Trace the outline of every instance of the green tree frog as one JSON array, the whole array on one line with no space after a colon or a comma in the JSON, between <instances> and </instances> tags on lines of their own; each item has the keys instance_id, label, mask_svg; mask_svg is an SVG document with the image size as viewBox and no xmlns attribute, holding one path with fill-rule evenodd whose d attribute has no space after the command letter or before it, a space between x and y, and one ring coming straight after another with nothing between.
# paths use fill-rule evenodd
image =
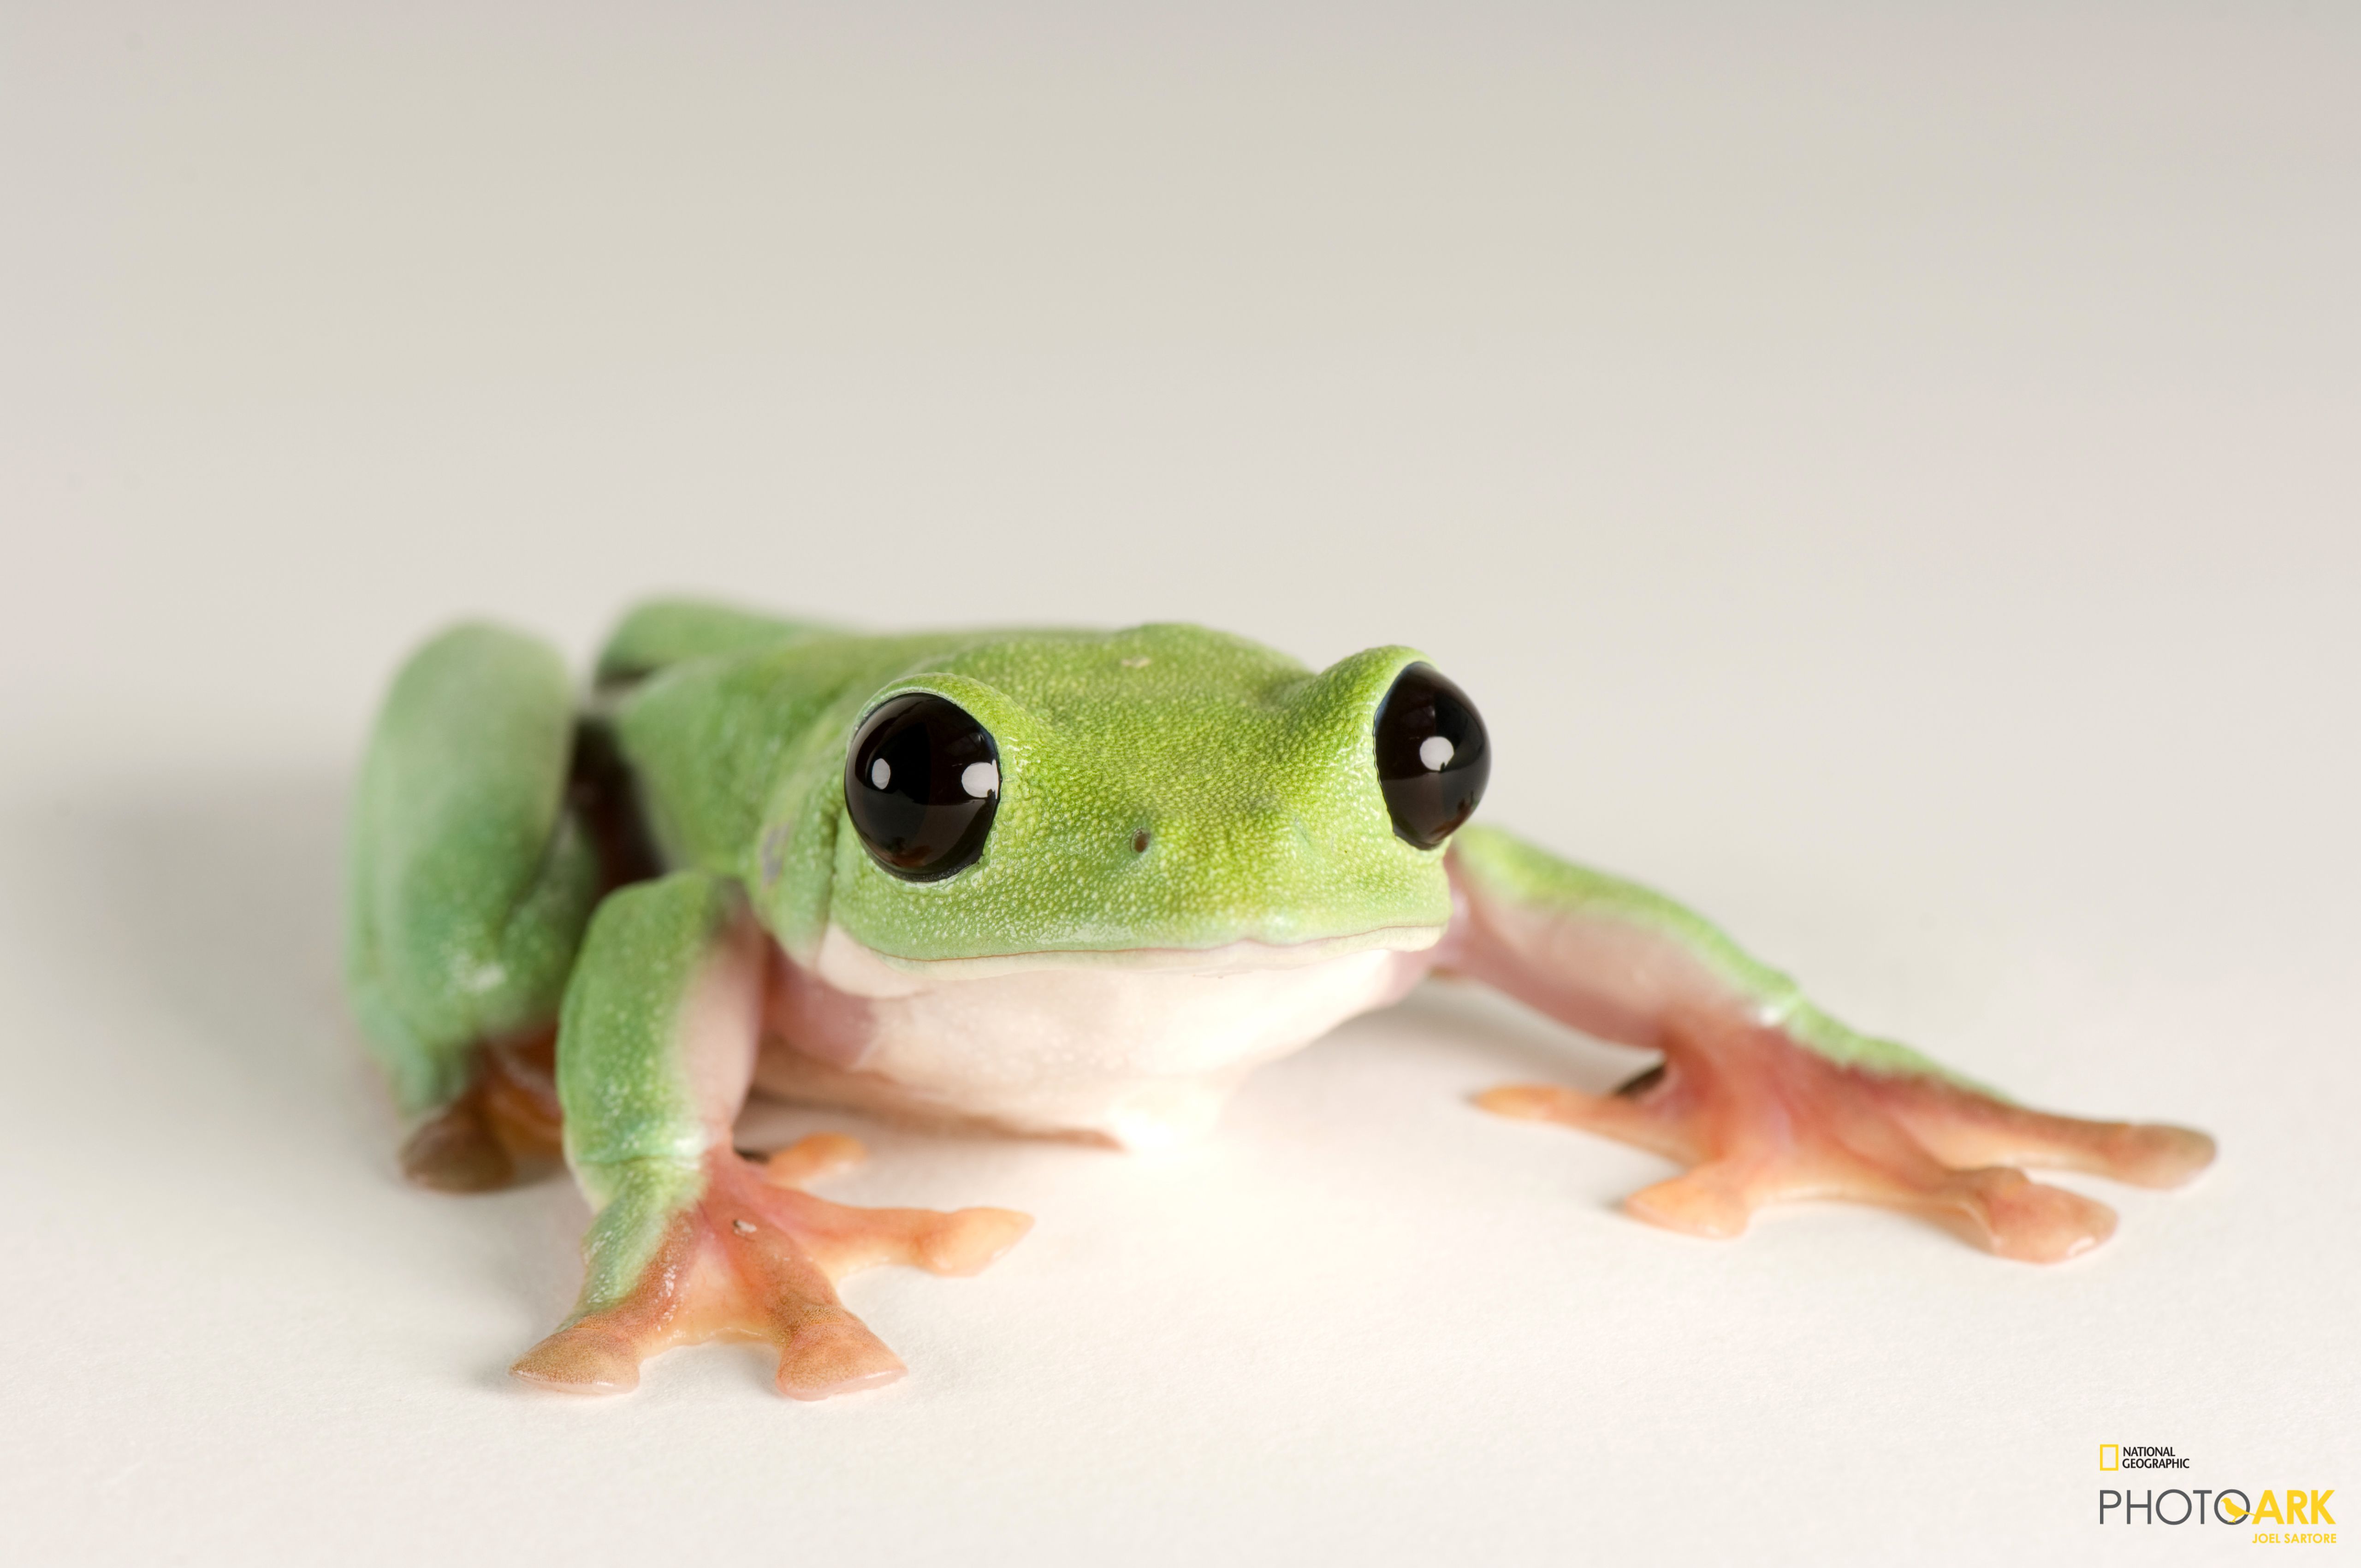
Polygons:
<instances>
[{"instance_id":1,"label":"green tree frog","mask_svg":"<svg viewBox=\"0 0 2361 1568\"><path fill-rule=\"evenodd\" d=\"M587 700L546 644L495 625L462 624L427 641L398 674L374 727L351 819L347 970L355 1009L404 1110L423 1119L402 1152L407 1174L430 1188L483 1190L560 1152L595 1210L577 1310L513 1367L527 1381L587 1393L634 1387L643 1359L675 1343L745 1335L776 1345L780 1391L813 1399L894 1379L905 1367L837 1299L844 1273L888 1260L953 1275L981 1270L1030 1225L1008 1210L863 1210L830 1203L805 1187L860 1154L851 1139L823 1134L764 1158L739 1152L731 1130L751 1091L915 1119L1147 1146L1201 1134L1243 1075L1443 972L1487 984L1591 1036L1661 1052L1662 1064L1607 1096L1542 1084L1482 1094L1487 1111L1593 1130L1661 1152L1688 1168L1629 1198L1634 1216L1697 1236L1736 1236L1760 1204L1838 1195L1921 1211L2007 1258L2062 1260L2107 1238L2113 1212L2016 1168L2058 1165L2151 1187L2181 1183L2212 1159L2211 1139L2178 1126L2081 1121L2022 1109L1895 1043L1854 1033L1686 907L1471 820L1492 760L1472 701L1413 648L1377 647L1315 672L1254 642L1191 626L864 635L708 604L657 600L629 613L603 649Z\"/></svg>"}]
</instances>

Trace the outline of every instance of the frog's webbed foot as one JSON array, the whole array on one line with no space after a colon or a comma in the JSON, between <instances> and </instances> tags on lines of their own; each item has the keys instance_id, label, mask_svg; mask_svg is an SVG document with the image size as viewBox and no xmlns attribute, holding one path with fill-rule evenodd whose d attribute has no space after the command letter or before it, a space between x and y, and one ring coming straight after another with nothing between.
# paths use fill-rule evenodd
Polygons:
<instances>
[{"instance_id":1,"label":"frog's webbed foot","mask_svg":"<svg viewBox=\"0 0 2361 1568\"><path fill-rule=\"evenodd\" d=\"M519 1378L575 1393L619 1392L637 1386L641 1362L672 1346L719 1338L754 1339L778 1347L777 1387L792 1398L816 1399L891 1382L905 1371L902 1361L840 1303L833 1284L851 1273L881 1263L906 1264L948 1276L979 1273L1030 1229L1030 1218L1007 1210L860 1209L830 1202L801 1190L800 1183L858 1162L863 1151L851 1137L818 1134L755 1166L726 1149L707 1156L701 1190L676 1206L644 1200L627 1186L604 1213L590 1240L592 1276L577 1316L513 1365ZM631 1234L643 1226L658 1233L635 1277L602 1287L600 1247L631 1248Z\"/></svg>"},{"instance_id":2,"label":"frog's webbed foot","mask_svg":"<svg viewBox=\"0 0 2361 1568\"><path fill-rule=\"evenodd\" d=\"M1932 1076L1880 1072L1838 1063L1797 1043L1777 1027L1701 1011L1667 1019L1662 1036L1665 1062L1609 1096L1548 1086L1513 1086L1488 1091L1477 1102L1496 1113L1582 1127L1653 1150L1694 1168L1631 1196L1625 1205L1635 1216L1674 1230L1716 1238L1741 1234L1755 1209L1781 1199L1844 1198L1912 1210L1945 1223L1997 1255L2031 1262L2062 1261L2097 1245L2113 1233L2116 1216L2105 1205L2027 1178L2017 1165L2089 1170L2139 1186L2167 1187L2187 1180L2213 1158L2213 1140L2183 1127L2077 1120L2026 1111Z\"/></svg>"},{"instance_id":3,"label":"frog's webbed foot","mask_svg":"<svg viewBox=\"0 0 2361 1568\"><path fill-rule=\"evenodd\" d=\"M456 1099L420 1124L402 1146L400 1158L404 1176L416 1185L442 1191L474 1192L498 1190L538 1170L554 1170L561 1156L562 1113L554 1080L555 1025L524 1036L479 1047L468 1085Z\"/></svg>"}]
</instances>

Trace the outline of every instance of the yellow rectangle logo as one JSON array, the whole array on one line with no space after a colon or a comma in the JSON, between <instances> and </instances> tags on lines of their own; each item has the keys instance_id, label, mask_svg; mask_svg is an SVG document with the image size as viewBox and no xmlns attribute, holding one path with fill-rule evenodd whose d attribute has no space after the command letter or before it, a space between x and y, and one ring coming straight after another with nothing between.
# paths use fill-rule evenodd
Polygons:
<instances>
[{"instance_id":1,"label":"yellow rectangle logo","mask_svg":"<svg viewBox=\"0 0 2361 1568\"><path fill-rule=\"evenodd\" d=\"M2114 1471L2119 1469L2119 1445L2112 1444L2100 1444L2101 1466L2102 1471Z\"/></svg>"}]
</instances>

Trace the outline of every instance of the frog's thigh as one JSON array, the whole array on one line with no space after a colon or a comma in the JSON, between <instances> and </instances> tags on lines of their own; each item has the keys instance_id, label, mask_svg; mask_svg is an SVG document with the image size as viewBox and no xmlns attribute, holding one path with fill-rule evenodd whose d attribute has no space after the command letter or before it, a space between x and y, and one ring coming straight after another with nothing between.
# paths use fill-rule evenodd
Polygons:
<instances>
[{"instance_id":1,"label":"frog's thigh","mask_svg":"<svg viewBox=\"0 0 2361 1568\"><path fill-rule=\"evenodd\" d=\"M405 1112L445 1109L404 1151L410 1174L430 1185L473 1189L506 1181L518 1144L554 1143L555 1115L533 1048L544 1049L582 929L599 892L601 869L590 837L567 804L577 731L571 683L557 653L541 642L493 626L463 624L428 641L400 671L375 723L351 822L346 968L362 1025Z\"/></svg>"}]
</instances>

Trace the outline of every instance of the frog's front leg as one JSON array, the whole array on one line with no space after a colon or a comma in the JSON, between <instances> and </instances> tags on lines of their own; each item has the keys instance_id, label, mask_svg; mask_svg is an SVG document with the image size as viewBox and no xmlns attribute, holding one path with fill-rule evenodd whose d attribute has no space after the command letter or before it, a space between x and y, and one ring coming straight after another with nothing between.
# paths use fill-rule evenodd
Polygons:
<instances>
[{"instance_id":1,"label":"frog's front leg","mask_svg":"<svg viewBox=\"0 0 2361 1568\"><path fill-rule=\"evenodd\" d=\"M2058 1261L2093 1247L2113 1233L2114 1213L2100 1203L2026 1178L2017 1165L2083 1169L2146 1187L2177 1186L2211 1162L2214 1145L2204 1134L2175 1126L2081 1120L2026 1111L1979 1089L1899 1044L1861 1036L1806 1003L1790 980L1751 959L1701 917L1644 889L1567 864L1502 833L1469 828L1451 850L1455 919L1439 960L1600 1038L1663 1051L1664 1061L1610 1096L1533 1084L1490 1091L1478 1102L1505 1115L1578 1125L1649 1148L1693 1168L1626 1201L1634 1215L1687 1234L1727 1238L1743 1231L1754 1209L1779 1199L1842 1197L1914 1210L1948 1223L1999 1255L2028 1261Z\"/></svg>"},{"instance_id":2,"label":"frog's front leg","mask_svg":"<svg viewBox=\"0 0 2361 1568\"><path fill-rule=\"evenodd\" d=\"M611 894L593 921L564 1003L557 1068L567 1159L598 1212L585 1244L587 1275L575 1315L514 1365L518 1377L569 1391L610 1393L636 1386L641 1361L673 1345L721 1337L760 1339L778 1347L780 1391L812 1399L893 1380L904 1365L838 1301L834 1280L869 1264L899 1261L949 1275L977 1272L1021 1237L1030 1220L1007 1211L860 1210L827 1202L796 1185L858 1156L858 1146L844 1138L810 1138L758 1168L733 1152L730 1132L748 1091L759 1033L767 941L732 883L684 872Z\"/></svg>"}]
</instances>

